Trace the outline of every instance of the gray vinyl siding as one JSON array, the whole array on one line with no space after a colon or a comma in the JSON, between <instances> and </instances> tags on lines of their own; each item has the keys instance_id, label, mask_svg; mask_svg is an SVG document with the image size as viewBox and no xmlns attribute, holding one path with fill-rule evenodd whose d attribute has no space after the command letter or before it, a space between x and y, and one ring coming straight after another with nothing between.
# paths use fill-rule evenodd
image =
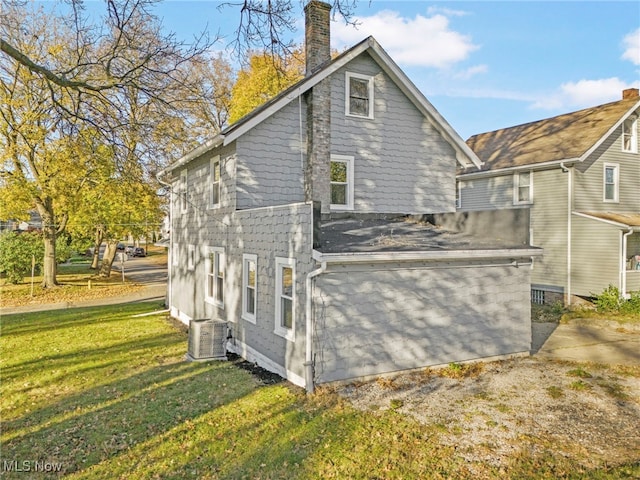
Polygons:
<instances>
[{"instance_id":1,"label":"gray vinyl siding","mask_svg":"<svg viewBox=\"0 0 640 480\"><path fill-rule=\"evenodd\" d=\"M241 209L288 204L304 201L303 166L303 157L300 152L306 157L306 110L305 101L300 102L296 99L237 139L237 208Z\"/></svg>"},{"instance_id":2,"label":"gray vinyl siding","mask_svg":"<svg viewBox=\"0 0 640 480\"><path fill-rule=\"evenodd\" d=\"M459 211L483 210L491 210L509 208L514 208L513 199L513 174L468 180L460 180L460 206Z\"/></svg>"},{"instance_id":3,"label":"gray vinyl siding","mask_svg":"<svg viewBox=\"0 0 640 480\"><path fill-rule=\"evenodd\" d=\"M356 268L349 266L331 266L327 273L316 278L314 297L316 325L315 364L316 380L321 383L481 358L529 352L531 344L529 266L441 265L435 269L423 264L385 264Z\"/></svg>"},{"instance_id":4,"label":"gray vinyl siding","mask_svg":"<svg viewBox=\"0 0 640 480\"><path fill-rule=\"evenodd\" d=\"M621 232L619 228L602 222L574 215L572 222L573 235L572 248L572 293L576 295L589 296L600 293L610 284L620 289L620 258Z\"/></svg>"},{"instance_id":5,"label":"gray vinyl siding","mask_svg":"<svg viewBox=\"0 0 640 480\"><path fill-rule=\"evenodd\" d=\"M619 129L598 148L584 164L578 165L575 180L575 210L580 211L603 212L640 212L640 154L622 152L621 143L621 130ZM604 166L605 162L619 165L619 203L603 202L603 188Z\"/></svg>"},{"instance_id":6,"label":"gray vinyl siding","mask_svg":"<svg viewBox=\"0 0 640 480\"><path fill-rule=\"evenodd\" d=\"M363 54L332 75L331 153L354 157L355 194L354 204L356 212L399 213L428 213L449 212L455 210L455 151L373 60L368 54ZM345 72L374 76L374 119L356 118L345 115Z\"/></svg>"}]
</instances>

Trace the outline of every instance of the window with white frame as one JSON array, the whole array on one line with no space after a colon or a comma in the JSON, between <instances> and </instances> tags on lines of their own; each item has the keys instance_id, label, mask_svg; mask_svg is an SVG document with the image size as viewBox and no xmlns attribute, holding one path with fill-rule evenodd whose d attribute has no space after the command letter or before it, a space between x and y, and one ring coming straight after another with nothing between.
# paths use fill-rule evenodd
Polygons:
<instances>
[{"instance_id":1,"label":"window with white frame","mask_svg":"<svg viewBox=\"0 0 640 480\"><path fill-rule=\"evenodd\" d=\"M174 266L178 266L179 264L179 244L177 243L173 243L172 246L171 250L172 260L172 265Z\"/></svg>"},{"instance_id":2,"label":"window with white frame","mask_svg":"<svg viewBox=\"0 0 640 480\"><path fill-rule=\"evenodd\" d=\"M533 202L532 177L533 179L532 172L519 172L514 175L514 204L529 204Z\"/></svg>"},{"instance_id":3,"label":"window with white frame","mask_svg":"<svg viewBox=\"0 0 640 480\"><path fill-rule=\"evenodd\" d=\"M637 118L629 118L623 122L622 127L622 151L632 153L638 153L638 122Z\"/></svg>"},{"instance_id":4,"label":"window with white frame","mask_svg":"<svg viewBox=\"0 0 640 480\"><path fill-rule=\"evenodd\" d=\"M455 202L456 208L461 208L461 182L457 180L456 183L456 193Z\"/></svg>"},{"instance_id":5,"label":"window with white frame","mask_svg":"<svg viewBox=\"0 0 640 480\"><path fill-rule=\"evenodd\" d=\"M224 249L220 247L209 247L205 264L206 268L206 278L205 301L220 307L224 307L224 290L225 268L225 256Z\"/></svg>"},{"instance_id":6,"label":"window with white frame","mask_svg":"<svg viewBox=\"0 0 640 480\"><path fill-rule=\"evenodd\" d=\"M615 164L604 164L603 183L603 200L606 202L618 202L619 198L619 165Z\"/></svg>"},{"instance_id":7,"label":"window with white frame","mask_svg":"<svg viewBox=\"0 0 640 480\"><path fill-rule=\"evenodd\" d=\"M186 168L180 172L179 196L180 210L183 214L187 211L188 207L187 189L188 173Z\"/></svg>"},{"instance_id":8,"label":"window with white frame","mask_svg":"<svg viewBox=\"0 0 640 480\"><path fill-rule=\"evenodd\" d=\"M374 78L370 76L348 72L346 74L346 103L345 107L346 111L346 115L351 116L374 119Z\"/></svg>"},{"instance_id":9,"label":"window with white frame","mask_svg":"<svg viewBox=\"0 0 640 480\"><path fill-rule=\"evenodd\" d=\"M276 257L276 289L275 322L275 333L293 341L294 339L296 301L295 296L295 259Z\"/></svg>"},{"instance_id":10,"label":"window with white frame","mask_svg":"<svg viewBox=\"0 0 640 480\"><path fill-rule=\"evenodd\" d=\"M195 270L196 260L196 249L195 245L188 245L187 256L188 254L187 261L187 269L190 270Z\"/></svg>"},{"instance_id":11,"label":"window with white frame","mask_svg":"<svg viewBox=\"0 0 640 480\"><path fill-rule=\"evenodd\" d=\"M331 155L330 172L330 185L331 193L330 208L336 210L353 210L354 206L354 178L353 174L354 166L354 158L350 156L338 155Z\"/></svg>"},{"instance_id":12,"label":"window with white frame","mask_svg":"<svg viewBox=\"0 0 640 480\"><path fill-rule=\"evenodd\" d=\"M210 170L210 186L211 190L210 199L210 207L216 207L220 205L221 166L220 156L216 156L211 159Z\"/></svg>"},{"instance_id":13,"label":"window with white frame","mask_svg":"<svg viewBox=\"0 0 640 480\"><path fill-rule=\"evenodd\" d=\"M252 323L256 323L257 302L257 256L250 254L243 254L243 281L242 318Z\"/></svg>"}]
</instances>

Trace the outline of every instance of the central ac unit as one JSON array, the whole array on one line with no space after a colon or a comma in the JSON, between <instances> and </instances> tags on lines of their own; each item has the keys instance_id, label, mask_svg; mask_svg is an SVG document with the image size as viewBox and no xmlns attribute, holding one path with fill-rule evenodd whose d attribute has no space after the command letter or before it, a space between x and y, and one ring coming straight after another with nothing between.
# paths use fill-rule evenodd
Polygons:
<instances>
[{"instance_id":1,"label":"central ac unit","mask_svg":"<svg viewBox=\"0 0 640 480\"><path fill-rule=\"evenodd\" d=\"M191 320L189 324L188 347L187 360L191 361L198 360L226 360L227 322L212 320Z\"/></svg>"}]
</instances>

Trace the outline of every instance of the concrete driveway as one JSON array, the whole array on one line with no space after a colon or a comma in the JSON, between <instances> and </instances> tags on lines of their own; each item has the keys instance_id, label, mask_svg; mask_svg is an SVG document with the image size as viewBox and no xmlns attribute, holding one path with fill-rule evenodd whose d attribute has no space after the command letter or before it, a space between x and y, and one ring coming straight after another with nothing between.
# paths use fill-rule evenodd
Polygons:
<instances>
[{"instance_id":1,"label":"concrete driveway","mask_svg":"<svg viewBox=\"0 0 640 480\"><path fill-rule=\"evenodd\" d=\"M542 358L609 364L640 365L640 325L628 325L596 320L576 319L567 324L545 323L532 323L532 355Z\"/></svg>"}]
</instances>

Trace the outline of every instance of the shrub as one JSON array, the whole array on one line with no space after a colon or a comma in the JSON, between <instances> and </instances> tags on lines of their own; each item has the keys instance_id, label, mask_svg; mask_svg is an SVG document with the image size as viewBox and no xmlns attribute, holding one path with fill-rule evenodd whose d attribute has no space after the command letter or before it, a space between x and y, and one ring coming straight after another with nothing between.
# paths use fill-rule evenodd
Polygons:
<instances>
[{"instance_id":1,"label":"shrub","mask_svg":"<svg viewBox=\"0 0 640 480\"><path fill-rule=\"evenodd\" d=\"M621 296L618 288L610 284L601 294L594 295L596 308L597 312L618 312L624 300Z\"/></svg>"},{"instance_id":2,"label":"shrub","mask_svg":"<svg viewBox=\"0 0 640 480\"><path fill-rule=\"evenodd\" d=\"M24 232L25 233L10 232L0 235L0 272L5 273L8 283L17 284L23 281L24 277L31 273L32 260L35 256L36 268L40 268L43 262L44 252L44 246L40 235L36 233Z\"/></svg>"},{"instance_id":3,"label":"shrub","mask_svg":"<svg viewBox=\"0 0 640 480\"><path fill-rule=\"evenodd\" d=\"M640 291L635 292L631 292L630 298L623 303L621 307L621 313L628 314L633 314L640 315Z\"/></svg>"}]
</instances>

